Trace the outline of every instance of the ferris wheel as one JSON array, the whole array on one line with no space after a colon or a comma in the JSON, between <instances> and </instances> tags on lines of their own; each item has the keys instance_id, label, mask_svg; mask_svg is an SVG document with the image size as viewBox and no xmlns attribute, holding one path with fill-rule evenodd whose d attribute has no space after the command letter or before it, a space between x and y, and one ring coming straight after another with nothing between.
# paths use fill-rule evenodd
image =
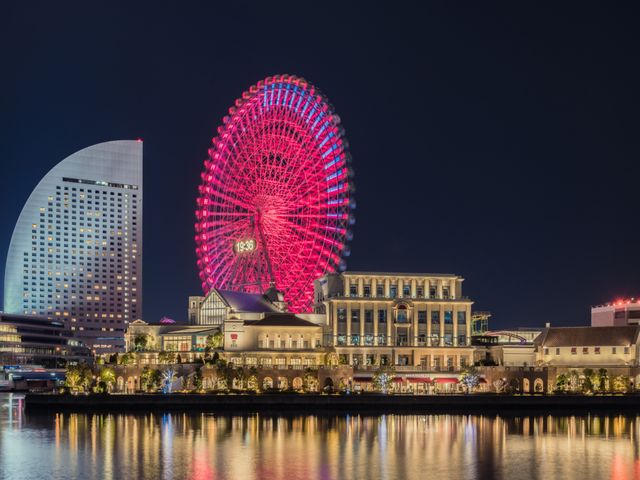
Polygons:
<instances>
[{"instance_id":1,"label":"ferris wheel","mask_svg":"<svg viewBox=\"0 0 640 480\"><path fill-rule=\"evenodd\" d=\"M242 95L224 118L204 163L196 213L196 236L198 264L203 289L206 293L212 288L261 293L274 286L282 292L291 312L310 311L313 301L313 281L324 274L345 269L344 257L349 255L347 243L353 237L349 228L354 222L354 207L351 161L340 120L325 97L303 78L280 74L258 82Z\"/></svg>"}]
</instances>

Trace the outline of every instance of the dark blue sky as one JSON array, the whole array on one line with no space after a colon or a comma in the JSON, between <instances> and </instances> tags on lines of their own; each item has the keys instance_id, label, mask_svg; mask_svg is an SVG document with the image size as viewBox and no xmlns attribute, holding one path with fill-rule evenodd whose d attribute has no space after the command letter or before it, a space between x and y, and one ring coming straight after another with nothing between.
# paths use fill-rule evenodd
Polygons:
<instances>
[{"instance_id":1,"label":"dark blue sky","mask_svg":"<svg viewBox=\"0 0 640 480\"><path fill-rule=\"evenodd\" d=\"M1 28L0 141L0 263L3 267L13 225L31 189L54 164L80 148L111 139L145 139L144 306L146 320L156 321L163 315L185 319L187 295L199 292L193 241L193 210L201 166L213 133L230 105L248 86L273 73L292 73L309 79L329 97L344 124L354 160L358 207L350 270L449 272L465 275L465 292L476 301L475 308L493 311L493 327L542 324L571 325L589 323L589 306L621 296L640 296L639 156L640 80L638 9L570 7L528 10L521 2L465 7L448 1L421 8L394 0L386 6L363 2L358 6L344 2L275 2L190 2L127 2L119 8L115 2L80 2L11 2L3 7Z\"/></svg>"}]
</instances>

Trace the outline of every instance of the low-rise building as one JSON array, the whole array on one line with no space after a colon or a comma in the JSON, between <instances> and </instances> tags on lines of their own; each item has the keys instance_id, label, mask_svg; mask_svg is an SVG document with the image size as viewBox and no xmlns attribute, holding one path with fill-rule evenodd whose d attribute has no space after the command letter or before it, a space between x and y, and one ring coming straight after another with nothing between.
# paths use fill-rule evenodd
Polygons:
<instances>
[{"instance_id":1,"label":"low-rise building","mask_svg":"<svg viewBox=\"0 0 640 480\"><path fill-rule=\"evenodd\" d=\"M53 320L43 317L28 315L9 314L0 312L0 365L31 365L35 364L50 367L57 367L64 366L68 363L75 363L82 362L91 363L93 359L92 352L74 334L65 324L63 320Z\"/></svg>"}]
</instances>

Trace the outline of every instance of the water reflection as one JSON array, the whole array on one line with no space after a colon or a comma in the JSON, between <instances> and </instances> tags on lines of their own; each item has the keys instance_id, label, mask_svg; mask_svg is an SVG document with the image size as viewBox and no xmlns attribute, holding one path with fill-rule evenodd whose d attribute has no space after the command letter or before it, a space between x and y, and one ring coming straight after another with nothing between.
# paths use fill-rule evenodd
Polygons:
<instances>
[{"instance_id":1,"label":"water reflection","mask_svg":"<svg viewBox=\"0 0 640 480\"><path fill-rule=\"evenodd\" d=\"M638 440L640 416L539 416L507 417L473 415L287 416L252 415L246 416L225 416L184 413L135 415L131 414L23 414L21 397L0 398L0 478L62 478L115 479L129 478L196 479L326 479L361 478L365 479L488 478L640 479L640 469Z\"/></svg>"}]
</instances>

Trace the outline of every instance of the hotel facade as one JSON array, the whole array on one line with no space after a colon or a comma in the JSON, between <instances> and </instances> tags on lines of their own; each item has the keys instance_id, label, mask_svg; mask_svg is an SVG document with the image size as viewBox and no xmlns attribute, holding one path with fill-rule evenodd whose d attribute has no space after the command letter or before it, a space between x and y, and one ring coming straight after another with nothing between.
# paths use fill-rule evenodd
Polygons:
<instances>
[{"instance_id":1,"label":"hotel facade","mask_svg":"<svg viewBox=\"0 0 640 480\"><path fill-rule=\"evenodd\" d=\"M142 173L142 142L125 140L97 144L74 153L52 168L37 185L25 203L14 229L7 256L4 287L4 311L11 314L36 315L63 321L82 341L96 353L124 350L124 332L128 323L142 316L142 206L143 196Z\"/></svg>"},{"instance_id":2,"label":"hotel facade","mask_svg":"<svg viewBox=\"0 0 640 480\"><path fill-rule=\"evenodd\" d=\"M474 348L470 346L471 328L471 310L473 302L462 294L462 277L452 274L391 273L375 272L346 272L324 276L315 282L315 311L326 315L325 345L333 347L343 363L364 367L386 364L431 371L455 371L474 363Z\"/></svg>"}]
</instances>

